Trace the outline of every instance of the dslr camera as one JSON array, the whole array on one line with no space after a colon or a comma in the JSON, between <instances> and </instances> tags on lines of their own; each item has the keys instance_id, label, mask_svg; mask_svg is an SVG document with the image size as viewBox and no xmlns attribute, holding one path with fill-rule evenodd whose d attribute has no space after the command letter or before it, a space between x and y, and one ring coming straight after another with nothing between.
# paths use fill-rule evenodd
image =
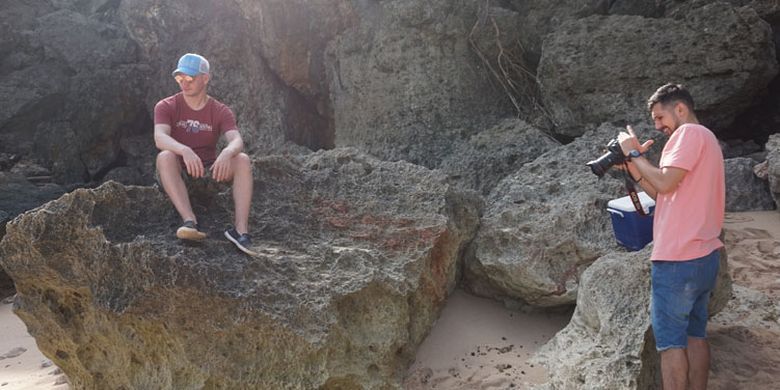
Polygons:
<instances>
[{"instance_id":1,"label":"dslr camera","mask_svg":"<svg viewBox=\"0 0 780 390\"><path fill-rule=\"evenodd\" d=\"M608 142L606 149L607 149L605 154L596 159L586 163L586 165L590 167L591 171L600 178L614 165L621 164L626 160L620 145L617 139L613 139Z\"/></svg>"}]
</instances>

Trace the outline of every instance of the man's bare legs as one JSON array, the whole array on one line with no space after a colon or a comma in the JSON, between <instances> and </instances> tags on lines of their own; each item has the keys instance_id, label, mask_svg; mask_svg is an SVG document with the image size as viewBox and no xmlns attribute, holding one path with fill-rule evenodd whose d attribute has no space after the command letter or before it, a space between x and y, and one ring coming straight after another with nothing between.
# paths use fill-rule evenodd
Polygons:
<instances>
[{"instance_id":1,"label":"man's bare legs","mask_svg":"<svg viewBox=\"0 0 780 390\"><path fill-rule=\"evenodd\" d=\"M707 386L710 362L710 353L708 343L706 339L688 337L688 349L676 348L669 349L661 352L661 363L663 387L664 390L705 390Z\"/></svg>"},{"instance_id":2,"label":"man's bare legs","mask_svg":"<svg viewBox=\"0 0 780 390\"><path fill-rule=\"evenodd\" d=\"M661 360L661 365L663 390L687 390L688 368L688 357L685 349L679 348L672 348L660 352Z\"/></svg>"},{"instance_id":3,"label":"man's bare legs","mask_svg":"<svg viewBox=\"0 0 780 390\"><path fill-rule=\"evenodd\" d=\"M235 223L236 231L240 234L248 233L248 221L250 210L253 188L253 181L251 163L251 159L244 153L239 153L233 157L232 162L233 172L232 185L235 213Z\"/></svg>"},{"instance_id":4,"label":"man's bare legs","mask_svg":"<svg viewBox=\"0 0 780 390\"><path fill-rule=\"evenodd\" d=\"M161 183L164 189L183 221L190 220L197 223L196 217L193 211L185 183L181 175L181 165L177 155L169 151L161 151L157 157L157 168ZM240 153L232 158L231 165L233 169L232 184L235 212L235 226L239 234L248 233L248 224L253 188L253 182L251 160L245 153Z\"/></svg>"},{"instance_id":5,"label":"man's bare legs","mask_svg":"<svg viewBox=\"0 0 780 390\"><path fill-rule=\"evenodd\" d=\"M688 346L689 380L690 390L705 390L707 386L710 364L710 351L707 339L688 337Z\"/></svg>"},{"instance_id":6,"label":"man's bare legs","mask_svg":"<svg viewBox=\"0 0 780 390\"><path fill-rule=\"evenodd\" d=\"M156 164L161 183L166 193L176 209L184 221L190 220L196 222L197 220L192 209L186 186L181 175L181 167L179 158L175 153L168 151L161 151L157 156Z\"/></svg>"}]
</instances>

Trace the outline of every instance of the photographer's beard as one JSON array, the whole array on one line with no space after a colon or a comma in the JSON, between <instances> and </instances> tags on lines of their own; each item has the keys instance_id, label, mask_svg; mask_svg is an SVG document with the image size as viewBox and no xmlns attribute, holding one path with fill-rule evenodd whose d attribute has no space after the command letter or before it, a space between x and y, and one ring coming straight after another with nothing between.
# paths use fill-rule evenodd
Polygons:
<instances>
[{"instance_id":1,"label":"photographer's beard","mask_svg":"<svg viewBox=\"0 0 780 390\"><path fill-rule=\"evenodd\" d=\"M666 107L660 104L656 104L652 110L652 116L654 119L656 130L663 132L666 136L670 136L674 131L685 123L685 122L675 109L675 105L670 105Z\"/></svg>"}]
</instances>

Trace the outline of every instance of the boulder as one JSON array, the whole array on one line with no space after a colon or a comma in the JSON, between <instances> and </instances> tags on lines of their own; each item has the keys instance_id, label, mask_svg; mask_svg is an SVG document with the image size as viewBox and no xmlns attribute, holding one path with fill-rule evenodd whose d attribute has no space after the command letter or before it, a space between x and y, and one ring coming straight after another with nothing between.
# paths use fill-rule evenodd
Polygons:
<instances>
[{"instance_id":1,"label":"boulder","mask_svg":"<svg viewBox=\"0 0 780 390\"><path fill-rule=\"evenodd\" d=\"M137 58L137 46L112 15L110 2L89 4L85 2L26 2L13 0L5 4L0 20L1 29L0 56L3 60L3 70L0 74L0 100L7 102L0 110L0 150L34 158L51 170L58 182L87 182L119 159L120 150L118 143L122 135L148 121L148 114L142 109L145 82L149 69Z\"/></svg>"},{"instance_id":2,"label":"boulder","mask_svg":"<svg viewBox=\"0 0 780 390\"><path fill-rule=\"evenodd\" d=\"M263 57L275 74L279 76L286 85L291 87L306 97L320 99L328 97L328 86L325 72L324 53L328 41L348 28L357 25L359 15L353 4L346 0L273 0L261 2L240 0L236 2L245 14L254 16L253 20L259 32L258 40Z\"/></svg>"},{"instance_id":3,"label":"boulder","mask_svg":"<svg viewBox=\"0 0 780 390\"><path fill-rule=\"evenodd\" d=\"M575 302L580 275L596 259L608 253L622 250L616 243L606 205L609 200L627 195L622 176L613 169L600 181L584 163L603 155L606 143L622 129L606 124L569 144L552 149L501 181L487 198L486 210L477 235L470 247L466 259L464 284L474 293L499 299L512 298L537 306L553 306L571 304ZM637 126L636 130L640 138L647 139L651 133L646 127ZM652 153L659 153L661 143L657 141ZM658 160L656 156L651 153L649 158ZM652 132L655 137L660 133Z\"/></svg>"},{"instance_id":4,"label":"boulder","mask_svg":"<svg viewBox=\"0 0 780 390\"><path fill-rule=\"evenodd\" d=\"M472 50L468 37L478 19L480 3L460 0L456 1L437 0L425 1L402 0L390 2L362 2L358 8L359 24L339 35L329 43L326 53L326 64L335 130L335 146L353 146L386 160L405 160L432 168L437 167L453 150L454 141L467 139L511 113L513 109L501 89L492 83L492 76ZM497 20L503 32L519 25L516 13L504 10ZM494 36L484 34L485 39L496 40ZM506 37L511 40L516 36L510 32Z\"/></svg>"},{"instance_id":5,"label":"boulder","mask_svg":"<svg viewBox=\"0 0 780 390\"><path fill-rule=\"evenodd\" d=\"M775 204L771 194L766 180L762 180L755 175L753 169L756 164L754 160L743 157L739 157L725 160L726 192L726 211L733 212L740 211L763 210L771 210L775 208Z\"/></svg>"},{"instance_id":6,"label":"boulder","mask_svg":"<svg viewBox=\"0 0 780 390\"><path fill-rule=\"evenodd\" d=\"M323 389L400 388L402 376L456 282L459 255L476 230L480 203L476 194L452 191L440 173L406 163L382 162L353 150L337 150L296 157L273 156L254 161L255 192L250 223L258 256L249 258L222 237L222 224L229 222L232 202L229 191L193 192L196 213L210 238L193 244L176 241L173 231L180 222L171 204L158 189L107 183L94 190L77 190L13 221L0 246L0 262L17 282L16 313L22 318L43 352L67 374L74 388L144 388L167 389L208 388Z\"/></svg>"},{"instance_id":7,"label":"boulder","mask_svg":"<svg viewBox=\"0 0 780 390\"><path fill-rule=\"evenodd\" d=\"M48 183L44 183L40 185L33 184L24 176L20 174L12 172L0 172L0 238L5 231L5 224L19 214L36 207L51 200L59 197L65 192L65 188L56 184Z\"/></svg>"},{"instance_id":8,"label":"boulder","mask_svg":"<svg viewBox=\"0 0 780 390\"><path fill-rule=\"evenodd\" d=\"M542 52L542 43L546 35L555 31L565 22L595 15L617 14L636 15L651 17L659 16L663 9L663 5L657 0L650 1L644 0L614 0L610 1L596 0L561 0L557 1L537 0L511 0L501 3L520 14L522 19L520 27L521 31L518 37L526 51L527 57L535 70Z\"/></svg>"},{"instance_id":9,"label":"boulder","mask_svg":"<svg viewBox=\"0 0 780 390\"><path fill-rule=\"evenodd\" d=\"M771 27L750 8L735 8L725 3L712 3L688 14L681 20L666 18L655 19L623 15L593 16L567 22L545 39L537 75L543 99L557 126L556 131L563 135L578 136L588 128L606 121L633 123L648 118L646 100L664 82L674 82L686 85L693 95L700 121L716 132L730 124L734 118L751 104L755 96L767 87L778 71Z\"/></svg>"},{"instance_id":10,"label":"boulder","mask_svg":"<svg viewBox=\"0 0 780 390\"><path fill-rule=\"evenodd\" d=\"M729 159L737 157L750 157L757 156L761 154L763 147L751 139L746 141L738 140L733 140L719 141L723 153L724 159ZM758 160L763 161L764 157Z\"/></svg>"},{"instance_id":11,"label":"boulder","mask_svg":"<svg viewBox=\"0 0 780 390\"><path fill-rule=\"evenodd\" d=\"M38 186L30 182L26 177L19 173L0 171L0 240L5 235L6 229L6 223L11 220L19 214L36 207L43 203L61 196L65 190L58 185L49 183ZM0 264L0 299L10 294L14 291L14 282Z\"/></svg>"},{"instance_id":12,"label":"boulder","mask_svg":"<svg viewBox=\"0 0 780 390\"><path fill-rule=\"evenodd\" d=\"M777 134L770 136L764 148L768 151L766 160L767 166L767 177L769 184L771 193L777 207L780 208L780 134Z\"/></svg>"},{"instance_id":13,"label":"boulder","mask_svg":"<svg viewBox=\"0 0 780 390\"><path fill-rule=\"evenodd\" d=\"M755 10L759 16L774 26L780 21L780 4L774 1L754 0L719 0L720 3L728 3L735 7L748 7ZM712 3L712 0L688 0L683 2L674 0L660 0L663 4L664 15L669 17L678 18L683 18L688 14L698 12L698 9Z\"/></svg>"},{"instance_id":14,"label":"boulder","mask_svg":"<svg viewBox=\"0 0 780 390\"><path fill-rule=\"evenodd\" d=\"M515 172L523 165L535 159L542 154L560 145L560 143L542 131L521 120L512 118L504 120L488 130L483 131L473 136L467 141L456 146L452 154L442 161L440 168L455 184L464 188L475 190L487 196L503 178Z\"/></svg>"},{"instance_id":15,"label":"boulder","mask_svg":"<svg viewBox=\"0 0 780 390\"><path fill-rule=\"evenodd\" d=\"M651 328L650 313L650 246L641 251L630 253L611 253L600 258L583 273L575 311L569 324L544 346L533 360L546 366L549 374L549 385L555 389L638 389L647 390L660 388L660 365ZM731 280L729 276L725 251L721 251L721 265L718 282L709 307L711 316L721 311L731 297Z\"/></svg>"}]
</instances>

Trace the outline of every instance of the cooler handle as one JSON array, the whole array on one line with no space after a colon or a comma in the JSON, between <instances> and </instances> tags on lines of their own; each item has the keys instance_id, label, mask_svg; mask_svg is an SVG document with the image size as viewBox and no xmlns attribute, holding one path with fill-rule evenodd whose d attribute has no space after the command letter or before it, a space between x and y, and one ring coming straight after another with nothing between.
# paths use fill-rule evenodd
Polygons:
<instances>
[{"instance_id":1,"label":"cooler handle","mask_svg":"<svg viewBox=\"0 0 780 390\"><path fill-rule=\"evenodd\" d=\"M607 211L610 213L616 214L620 215L621 218L624 218L624 214L621 212L613 209L607 208Z\"/></svg>"}]
</instances>

